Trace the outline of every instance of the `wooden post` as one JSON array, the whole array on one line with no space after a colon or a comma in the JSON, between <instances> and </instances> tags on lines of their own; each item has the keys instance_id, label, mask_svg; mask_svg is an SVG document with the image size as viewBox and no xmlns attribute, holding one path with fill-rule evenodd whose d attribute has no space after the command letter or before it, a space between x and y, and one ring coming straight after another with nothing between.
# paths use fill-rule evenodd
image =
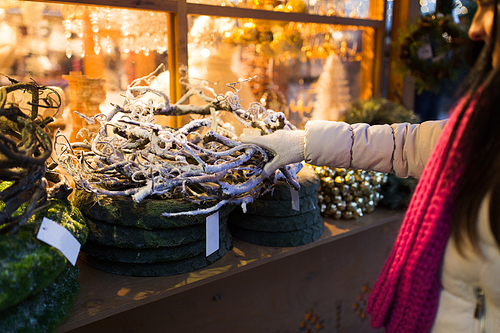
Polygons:
<instances>
[{"instance_id":1,"label":"wooden post","mask_svg":"<svg viewBox=\"0 0 500 333\"><path fill-rule=\"evenodd\" d=\"M394 64L400 51L391 46L389 52L389 64L388 85L387 98L390 100L399 102L409 109L414 109L415 91L415 83L412 77L399 74L394 69ZM393 2L393 15L391 35L391 41L397 41L400 33L410 25L416 23L420 15L420 6L418 0L402 0Z\"/></svg>"},{"instance_id":2,"label":"wooden post","mask_svg":"<svg viewBox=\"0 0 500 333\"><path fill-rule=\"evenodd\" d=\"M187 45L188 33L187 10L187 5L186 0L177 0L178 8L177 13L169 13L168 22L170 31L168 61L168 67L170 74L170 90L172 103L176 101L186 92L185 87L181 86L179 80L180 78L179 67L188 65L188 54ZM178 128L189 118L179 116L173 117L171 126Z\"/></svg>"},{"instance_id":3,"label":"wooden post","mask_svg":"<svg viewBox=\"0 0 500 333\"><path fill-rule=\"evenodd\" d=\"M360 97L365 100L378 95L381 95L382 91L383 77L384 55L385 21L386 11L385 9L386 1L382 0L372 0L369 10L369 18L372 19L381 20L384 22L383 27L375 28L367 27L363 28L363 46L361 66L361 86Z\"/></svg>"},{"instance_id":4,"label":"wooden post","mask_svg":"<svg viewBox=\"0 0 500 333\"><path fill-rule=\"evenodd\" d=\"M105 69L104 61L103 50L98 54L95 53L94 48L94 42L93 38L95 34L92 30L92 27L89 16L90 12L89 7L85 5L85 8L82 19L83 19L83 24L84 32L83 41L85 48L85 56L83 59L83 69L84 75L90 78L102 78L104 73L104 67Z\"/></svg>"}]
</instances>

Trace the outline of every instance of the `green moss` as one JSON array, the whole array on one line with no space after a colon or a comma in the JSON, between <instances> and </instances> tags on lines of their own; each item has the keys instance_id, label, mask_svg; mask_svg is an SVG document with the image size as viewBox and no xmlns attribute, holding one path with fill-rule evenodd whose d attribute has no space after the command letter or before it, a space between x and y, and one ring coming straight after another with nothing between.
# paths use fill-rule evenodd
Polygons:
<instances>
[{"instance_id":1,"label":"green moss","mask_svg":"<svg viewBox=\"0 0 500 333\"><path fill-rule=\"evenodd\" d=\"M58 276L44 289L40 293L30 296L19 303L4 310L0 311L0 332L17 332L21 333L34 332L53 332L69 315L80 287L77 279L79 274L79 268L68 264Z\"/></svg>"},{"instance_id":2,"label":"green moss","mask_svg":"<svg viewBox=\"0 0 500 333\"><path fill-rule=\"evenodd\" d=\"M3 310L27 298L40 292L61 273L65 266L67 261L61 252L53 247L35 238L43 218L46 217L58 223L70 231L81 244L85 242L88 231L80 212L66 200L53 200L48 207L42 210L30 218L27 223L20 227L17 233L13 235L7 234L0 235L0 281L0 310Z\"/></svg>"},{"instance_id":3,"label":"green moss","mask_svg":"<svg viewBox=\"0 0 500 333\"><path fill-rule=\"evenodd\" d=\"M73 195L72 202L74 206L79 208L85 216L93 220L104 221L110 224L129 227L135 227L145 229L165 229L185 227L198 225L203 225L208 214L179 216L172 218L167 218L161 215L165 212L173 212L192 211L211 207L213 204L206 203L200 204L189 203L181 199L158 199L146 198L137 204L130 196L100 196L98 201L95 194L76 189ZM231 205L226 205L220 209L220 215L227 215L235 207Z\"/></svg>"},{"instance_id":4,"label":"green moss","mask_svg":"<svg viewBox=\"0 0 500 333\"><path fill-rule=\"evenodd\" d=\"M0 182L0 192L1 192L11 186L11 185L15 183L11 181L2 181L4 182ZM27 203L23 203L13 214L13 216L17 216L22 214L22 212L26 209L27 205ZM4 208L6 204L2 201L0 201L0 211ZM0 226L0 231L3 227L5 226Z\"/></svg>"},{"instance_id":5,"label":"green moss","mask_svg":"<svg viewBox=\"0 0 500 333\"><path fill-rule=\"evenodd\" d=\"M223 236L219 239L219 249L207 257L204 252L188 258L178 260L152 263L125 263L100 259L82 252L82 258L86 263L95 268L109 273L123 275L147 277L173 275L191 272L205 267L215 262L223 257L232 247L232 237L230 231L225 231ZM227 228L227 224L222 227Z\"/></svg>"},{"instance_id":6,"label":"green moss","mask_svg":"<svg viewBox=\"0 0 500 333\"><path fill-rule=\"evenodd\" d=\"M324 222L318 210L316 216L312 217L312 223L307 227L297 230L282 232L276 232L253 230L243 228L233 223L229 223L229 227L231 232L234 237L247 242L263 246L286 247L293 247L308 244L320 238L324 230Z\"/></svg>"},{"instance_id":7,"label":"green moss","mask_svg":"<svg viewBox=\"0 0 500 333\"><path fill-rule=\"evenodd\" d=\"M196 225L179 228L161 229L154 229L150 230L133 227L127 227L110 224L106 222L85 218L87 224L89 228L89 241L102 245L122 248L139 249L150 249L164 247L178 246L194 242L205 239L206 231L205 225ZM228 216L219 216L221 229L226 223Z\"/></svg>"}]
</instances>

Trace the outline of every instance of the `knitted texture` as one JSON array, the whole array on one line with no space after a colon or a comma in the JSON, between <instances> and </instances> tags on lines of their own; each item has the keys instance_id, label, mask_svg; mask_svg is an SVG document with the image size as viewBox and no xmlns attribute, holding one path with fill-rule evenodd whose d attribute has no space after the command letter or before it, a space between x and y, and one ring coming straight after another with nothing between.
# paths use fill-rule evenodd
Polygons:
<instances>
[{"instance_id":1,"label":"knitted texture","mask_svg":"<svg viewBox=\"0 0 500 333\"><path fill-rule=\"evenodd\" d=\"M407 211L399 233L393 248L369 297L367 309L371 316L371 325L377 329L385 325L387 333L427 332L431 329L437 309L440 289L440 269L445 248L450 235L452 214L451 200L463 168L460 143L467 123L474 108L475 100L471 103L461 120L458 120L460 111L466 100L462 100L454 110L423 172ZM454 126L459 121L458 129L451 146L448 145Z\"/></svg>"}]
</instances>

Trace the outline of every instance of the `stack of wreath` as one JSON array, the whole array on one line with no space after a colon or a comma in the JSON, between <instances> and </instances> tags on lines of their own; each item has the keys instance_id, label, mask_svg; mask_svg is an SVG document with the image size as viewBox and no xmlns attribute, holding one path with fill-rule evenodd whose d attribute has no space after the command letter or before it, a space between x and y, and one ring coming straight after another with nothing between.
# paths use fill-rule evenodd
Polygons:
<instances>
[{"instance_id":1,"label":"stack of wreath","mask_svg":"<svg viewBox=\"0 0 500 333\"><path fill-rule=\"evenodd\" d=\"M95 134L82 129L83 142L70 142L60 133L56 134L55 142L57 162L73 177L76 189L72 201L83 213L90 230L89 239L83 248L83 260L92 266L111 273L137 276L157 276L184 273L204 267L219 259L232 248L232 239L227 222L229 212L237 205L245 205L270 190L273 180L261 174L262 166L268 159L267 153L258 146L239 142L230 127L216 115L220 112L229 112L246 125L267 134L277 129L290 129L290 125L282 113L267 110L258 103L252 103L247 111L240 106L237 87L223 95L205 96L206 87L192 86L185 82L189 89L181 99L173 105L163 92L142 84L143 78L131 84L126 93L126 102L107 113L84 118L89 122L100 122L100 128ZM179 128L173 128L157 124L154 116L196 114L200 116ZM207 238L206 219L214 217L218 213L219 236ZM296 174L288 169L282 171L284 179L298 188ZM191 95L207 101L205 105L196 106L185 103ZM212 244L218 240L218 249L212 253Z\"/></svg>"},{"instance_id":2,"label":"stack of wreath","mask_svg":"<svg viewBox=\"0 0 500 333\"><path fill-rule=\"evenodd\" d=\"M235 209L230 215L229 226L234 237L252 243L265 246L292 247L310 243L318 239L324 231L324 225L318 203L318 192L320 185L320 176L311 168L305 165L297 174L300 187L298 193L294 194L295 189L284 181L277 181L272 190L246 206L246 213L239 208Z\"/></svg>"},{"instance_id":3,"label":"stack of wreath","mask_svg":"<svg viewBox=\"0 0 500 333\"><path fill-rule=\"evenodd\" d=\"M68 317L79 289L78 277L79 271L77 266L73 266L59 250L37 239L37 234L43 219L47 218L67 229L82 245L86 241L87 230L80 212L66 199L72 189L64 178L54 170L54 164L46 165L52 151L50 136L43 130L52 118L41 118L38 113L38 107L59 109L60 99L55 91L32 82L27 84L17 83L0 88L0 293L0 332L12 332L53 331ZM18 104L7 103L8 94L16 91L24 91L31 94L31 110L21 110Z\"/></svg>"},{"instance_id":4,"label":"stack of wreath","mask_svg":"<svg viewBox=\"0 0 500 333\"><path fill-rule=\"evenodd\" d=\"M73 204L81 209L90 230L88 240L82 248L82 259L90 265L101 270L115 274L138 276L159 276L179 274L200 269L218 260L232 248L232 239L227 224L228 213L235 207L231 205L225 205L218 210L219 218L219 249L206 257L206 218L213 213L193 215L182 215L170 218L162 216L163 212L179 213L209 208L209 204L194 204L181 199L164 199L152 196L144 199L138 203L125 196L102 196L98 198L94 193L76 189L72 200Z\"/></svg>"}]
</instances>

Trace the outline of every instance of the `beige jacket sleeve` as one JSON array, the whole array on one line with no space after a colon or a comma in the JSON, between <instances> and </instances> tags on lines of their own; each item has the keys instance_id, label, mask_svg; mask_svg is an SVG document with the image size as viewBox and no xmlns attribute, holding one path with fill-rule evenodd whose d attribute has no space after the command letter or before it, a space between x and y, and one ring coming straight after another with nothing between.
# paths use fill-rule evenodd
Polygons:
<instances>
[{"instance_id":1,"label":"beige jacket sleeve","mask_svg":"<svg viewBox=\"0 0 500 333\"><path fill-rule=\"evenodd\" d=\"M442 132L447 120L424 122L420 124L413 124L405 123L389 125L370 125L361 123L352 125L342 122L322 121L309 121L305 126L304 139L305 146L304 157L306 162L315 165L368 170L394 174L399 177L404 178L411 176L418 178L421 174Z\"/></svg>"}]
</instances>

